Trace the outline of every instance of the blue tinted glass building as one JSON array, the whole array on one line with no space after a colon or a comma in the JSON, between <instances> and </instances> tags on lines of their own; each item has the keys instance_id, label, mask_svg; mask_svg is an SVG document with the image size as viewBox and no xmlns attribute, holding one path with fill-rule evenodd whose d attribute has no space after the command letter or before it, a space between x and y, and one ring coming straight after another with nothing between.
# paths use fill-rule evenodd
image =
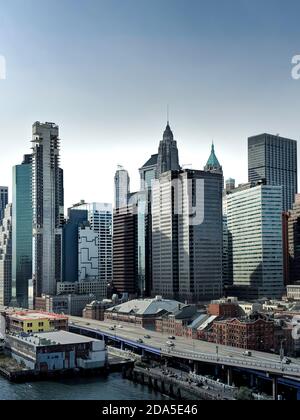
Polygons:
<instances>
[{"instance_id":1,"label":"blue tinted glass building","mask_svg":"<svg viewBox=\"0 0 300 420\"><path fill-rule=\"evenodd\" d=\"M12 259L12 299L21 307L28 308L28 290L29 280L32 279L32 220L33 216L32 207L32 174L31 155L26 155L22 164L18 165L13 168L13 201L12 224L13 228L12 235L13 244Z\"/></svg>"}]
</instances>

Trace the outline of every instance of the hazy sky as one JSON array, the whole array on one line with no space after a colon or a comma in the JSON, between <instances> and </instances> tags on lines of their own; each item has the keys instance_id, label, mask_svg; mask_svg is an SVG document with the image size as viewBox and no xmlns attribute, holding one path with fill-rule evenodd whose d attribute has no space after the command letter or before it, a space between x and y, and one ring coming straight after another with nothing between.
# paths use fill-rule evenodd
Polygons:
<instances>
[{"instance_id":1,"label":"hazy sky","mask_svg":"<svg viewBox=\"0 0 300 420\"><path fill-rule=\"evenodd\" d=\"M118 163L129 169L133 190L139 186L138 168L157 150L166 122L166 108L169 103L171 125L178 143L181 164L192 164L195 169L201 169L208 159L212 138L215 143L218 157L223 166L226 177L234 177L240 182L247 182L247 136L268 132L298 139L300 135L300 81L291 79L292 57L300 52L300 0L63 0L0 0L0 55L5 56L7 64L7 80L0 80L0 185L11 185L11 167L22 161L22 155L30 151L31 126L34 121L53 121L60 125L62 165L65 171L65 194L67 207L81 199L89 201L113 201L113 176Z\"/></svg>"}]
</instances>

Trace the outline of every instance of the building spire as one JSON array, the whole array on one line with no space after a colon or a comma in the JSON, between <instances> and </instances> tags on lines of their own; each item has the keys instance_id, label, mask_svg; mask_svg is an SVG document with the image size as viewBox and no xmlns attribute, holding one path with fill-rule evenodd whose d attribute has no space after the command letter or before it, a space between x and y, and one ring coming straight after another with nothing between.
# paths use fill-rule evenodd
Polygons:
<instances>
[{"instance_id":1,"label":"building spire","mask_svg":"<svg viewBox=\"0 0 300 420\"><path fill-rule=\"evenodd\" d=\"M205 171L221 173L223 173L222 167L219 162L216 155L215 150L214 141L212 141L211 152L210 156L204 169L205 169Z\"/></svg>"}]
</instances>

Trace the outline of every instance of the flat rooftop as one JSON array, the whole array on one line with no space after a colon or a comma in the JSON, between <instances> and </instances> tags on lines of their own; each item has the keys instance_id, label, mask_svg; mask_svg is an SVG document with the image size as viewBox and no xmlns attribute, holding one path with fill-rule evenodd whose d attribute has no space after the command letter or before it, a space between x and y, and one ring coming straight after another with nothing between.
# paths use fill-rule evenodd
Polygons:
<instances>
[{"instance_id":1,"label":"flat rooftop","mask_svg":"<svg viewBox=\"0 0 300 420\"><path fill-rule=\"evenodd\" d=\"M68 319L68 317L64 315L62 315L51 313L39 311L17 311L9 314L10 317L21 321L40 320L44 319L53 320Z\"/></svg>"},{"instance_id":2,"label":"flat rooftop","mask_svg":"<svg viewBox=\"0 0 300 420\"><path fill-rule=\"evenodd\" d=\"M53 345L53 346L57 345L78 344L83 344L101 341L76 334L64 331L57 331L55 332L42 333L30 334L20 334L16 337L23 341L31 343L36 347L40 346L44 346L44 347Z\"/></svg>"}]
</instances>

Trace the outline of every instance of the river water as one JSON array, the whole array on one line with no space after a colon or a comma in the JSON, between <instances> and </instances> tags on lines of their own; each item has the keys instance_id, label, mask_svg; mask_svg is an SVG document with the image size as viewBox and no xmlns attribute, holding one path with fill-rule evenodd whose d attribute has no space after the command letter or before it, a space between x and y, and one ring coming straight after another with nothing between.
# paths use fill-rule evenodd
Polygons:
<instances>
[{"instance_id":1,"label":"river water","mask_svg":"<svg viewBox=\"0 0 300 420\"><path fill-rule=\"evenodd\" d=\"M148 387L136 384L123 378L118 372L105 377L96 378L72 379L66 379L55 381L36 382L23 384L13 384L0 376L0 400L100 400L156 400L169 399L149 389Z\"/></svg>"}]
</instances>

